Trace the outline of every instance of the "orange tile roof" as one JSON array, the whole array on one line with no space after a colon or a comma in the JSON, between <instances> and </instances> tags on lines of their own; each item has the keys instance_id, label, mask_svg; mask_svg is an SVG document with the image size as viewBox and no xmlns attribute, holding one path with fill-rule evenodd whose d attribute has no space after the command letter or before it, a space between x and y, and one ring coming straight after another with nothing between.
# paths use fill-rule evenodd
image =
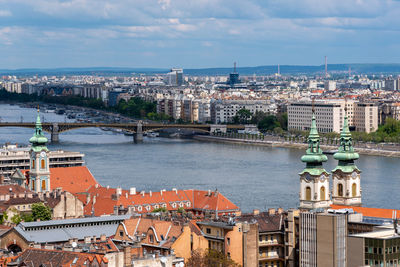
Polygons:
<instances>
[{"instance_id":1,"label":"orange tile roof","mask_svg":"<svg viewBox=\"0 0 400 267\"><path fill-rule=\"evenodd\" d=\"M51 190L62 187L62 190L67 191L71 193L84 192L88 190L89 188L98 184L96 180L89 170L86 166L76 166L72 167L66 167L50 168L50 180Z\"/></svg>"},{"instance_id":2,"label":"orange tile roof","mask_svg":"<svg viewBox=\"0 0 400 267\"><path fill-rule=\"evenodd\" d=\"M400 218L400 210L390 209L375 208L365 207L352 206L336 205L331 205L331 208L336 210L339 209L351 208L354 212L363 214L363 216L370 217L383 218L392 219L393 213L393 211L397 211L397 218Z\"/></svg>"},{"instance_id":3,"label":"orange tile roof","mask_svg":"<svg viewBox=\"0 0 400 267\"><path fill-rule=\"evenodd\" d=\"M150 212L155 208L165 206L168 211L177 210L182 206L186 210L195 210L204 211L209 210L221 213L236 211L240 209L219 192L211 192L200 190L180 190L149 192L133 194L129 194L129 190L122 190L122 194L118 197L116 197L116 189L114 188L99 187L91 186L87 191L90 196L90 202L85 207L85 215L90 215L93 208L95 216L114 213L114 206L118 206L122 205L125 208L131 206L135 208L134 212L141 213L146 213ZM77 194L82 201L86 204L86 195L84 198L81 194ZM93 204L93 196L97 200Z\"/></svg>"}]
</instances>

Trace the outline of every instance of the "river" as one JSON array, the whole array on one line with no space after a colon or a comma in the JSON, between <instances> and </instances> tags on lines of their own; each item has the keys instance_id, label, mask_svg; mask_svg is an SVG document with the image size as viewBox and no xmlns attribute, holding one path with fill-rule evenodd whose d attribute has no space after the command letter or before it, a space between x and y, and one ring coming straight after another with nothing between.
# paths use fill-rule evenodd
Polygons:
<instances>
[{"instance_id":1,"label":"river","mask_svg":"<svg viewBox=\"0 0 400 267\"><path fill-rule=\"evenodd\" d=\"M267 208L294 208L298 206L299 174L305 165L299 160L305 151L294 149L261 147L242 145L207 143L191 140L156 138L145 138L144 144L133 144L132 137L95 128L73 130L60 134L60 143L48 145L49 149L61 149L85 153L86 164L99 183L105 186L109 185L113 187L122 186L123 188L136 187L138 191L144 190L158 191L162 189L191 189L218 190L246 212L256 208L263 210ZM393 158L361 155L357 163L362 172L362 197L364 206L400 209L400 203L396 196L397 189L400 188L399 159ZM4 121L15 121L34 122L36 115L36 110L12 105L0 104L0 118ZM0 128L0 144L7 142L26 145L33 133L33 129L11 128ZM65 121L65 116L52 113L41 113L41 117L46 121ZM329 171L335 167L336 162L331 155L324 167Z\"/></svg>"}]
</instances>

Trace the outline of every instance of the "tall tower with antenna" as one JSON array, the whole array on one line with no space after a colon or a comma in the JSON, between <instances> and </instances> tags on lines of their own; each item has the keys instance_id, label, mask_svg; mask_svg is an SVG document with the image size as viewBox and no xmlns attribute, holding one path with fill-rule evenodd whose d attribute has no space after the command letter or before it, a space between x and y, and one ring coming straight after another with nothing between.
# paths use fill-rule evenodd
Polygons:
<instances>
[{"instance_id":1,"label":"tall tower with antenna","mask_svg":"<svg viewBox=\"0 0 400 267\"><path fill-rule=\"evenodd\" d=\"M325 78L329 77L328 76L328 71L327 60L327 56L325 56Z\"/></svg>"}]
</instances>

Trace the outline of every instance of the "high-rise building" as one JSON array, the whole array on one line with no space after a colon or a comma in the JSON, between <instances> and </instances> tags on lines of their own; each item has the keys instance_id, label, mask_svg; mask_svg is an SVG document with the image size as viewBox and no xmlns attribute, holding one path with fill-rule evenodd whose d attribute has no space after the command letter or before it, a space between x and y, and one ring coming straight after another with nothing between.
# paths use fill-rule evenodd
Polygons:
<instances>
[{"instance_id":1,"label":"high-rise building","mask_svg":"<svg viewBox=\"0 0 400 267\"><path fill-rule=\"evenodd\" d=\"M336 90L336 81L328 80L326 81L325 81L324 85L324 89L328 91L332 91Z\"/></svg>"},{"instance_id":2,"label":"high-rise building","mask_svg":"<svg viewBox=\"0 0 400 267\"><path fill-rule=\"evenodd\" d=\"M360 174L361 172L353 162L359 158L359 154L355 152L352 143L352 139L348 124L347 115L345 112L344 123L340 138L340 146L338 150L334 155L334 159L338 160L338 165L332 172L332 200L333 204L358 206L361 205L361 191Z\"/></svg>"},{"instance_id":3,"label":"high-rise building","mask_svg":"<svg viewBox=\"0 0 400 267\"><path fill-rule=\"evenodd\" d=\"M302 156L301 160L306 163L306 167L300 174L300 209L306 209L308 210L320 208L327 208L330 206L329 191L329 174L323 167L322 163L327 161L327 156L323 154L320 144L319 135L316 126L316 120L313 112L309 137L308 138L308 147L305 155Z\"/></svg>"},{"instance_id":4,"label":"high-rise building","mask_svg":"<svg viewBox=\"0 0 400 267\"><path fill-rule=\"evenodd\" d=\"M170 72L166 74L165 81L165 82L167 85L176 86L181 86L183 83L183 69L179 68L172 68Z\"/></svg>"},{"instance_id":5,"label":"high-rise building","mask_svg":"<svg viewBox=\"0 0 400 267\"><path fill-rule=\"evenodd\" d=\"M347 267L347 214L341 214L319 213L303 212L300 215L300 236L299 241L300 267L315 267L319 266L330 267Z\"/></svg>"}]
</instances>

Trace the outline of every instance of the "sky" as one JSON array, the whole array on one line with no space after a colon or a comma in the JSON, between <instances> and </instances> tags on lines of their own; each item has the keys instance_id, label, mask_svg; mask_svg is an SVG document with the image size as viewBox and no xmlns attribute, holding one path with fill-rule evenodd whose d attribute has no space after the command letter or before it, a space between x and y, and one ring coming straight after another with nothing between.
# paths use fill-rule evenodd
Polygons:
<instances>
[{"instance_id":1,"label":"sky","mask_svg":"<svg viewBox=\"0 0 400 267\"><path fill-rule=\"evenodd\" d=\"M324 56L328 56L328 63L400 63L400 0L108 0L0 0L0 69L78 67L117 67L160 68L179 67L186 68L229 67L236 61L238 66L283 65L320 65L324 63Z\"/></svg>"}]
</instances>

